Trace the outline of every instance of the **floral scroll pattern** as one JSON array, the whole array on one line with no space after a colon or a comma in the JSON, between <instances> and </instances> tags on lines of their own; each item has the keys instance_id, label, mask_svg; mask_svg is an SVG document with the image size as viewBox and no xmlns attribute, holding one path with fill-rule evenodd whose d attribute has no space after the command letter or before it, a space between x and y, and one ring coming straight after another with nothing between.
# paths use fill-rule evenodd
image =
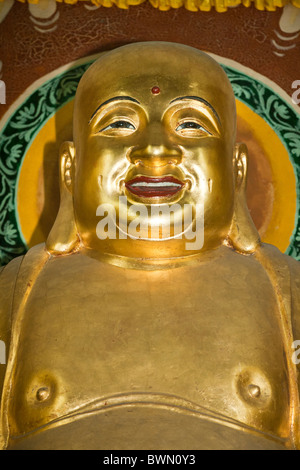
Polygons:
<instances>
[{"instance_id":1,"label":"floral scroll pattern","mask_svg":"<svg viewBox=\"0 0 300 470\"><path fill-rule=\"evenodd\" d=\"M56 111L68 102L73 99L80 79L90 64L88 63L70 70L63 74L50 80L42 85L23 102L6 123L0 134L0 257L0 265L6 264L13 258L27 252L27 247L19 227L16 200L16 188L19 170L28 147L40 129L50 117L54 115Z\"/></svg>"},{"instance_id":2,"label":"floral scroll pattern","mask_svg":"<svg viewBox=\"0 0 300 470\"><path fill-rule=\"evenodd\" d=\"M91 62L75 67L44 83L23 102L7 121L0 133L0 266L6 264L13 258L27 252L27 247L19 226L16 201L16 194L19 171L24 157L29 146L41 128L52 115L60 108L73 99L80 79L91 63ZM300 118L292 107L265 85L233 68L223 66L231 82L236 98L242 101L268 122L281 139L287 149L295 171L297 182L297 198L299 202L300 158ZM298 211L293 235L287 253L296 259L300 259L300 205L298 202Z\"/></svg>"}]
</instances>

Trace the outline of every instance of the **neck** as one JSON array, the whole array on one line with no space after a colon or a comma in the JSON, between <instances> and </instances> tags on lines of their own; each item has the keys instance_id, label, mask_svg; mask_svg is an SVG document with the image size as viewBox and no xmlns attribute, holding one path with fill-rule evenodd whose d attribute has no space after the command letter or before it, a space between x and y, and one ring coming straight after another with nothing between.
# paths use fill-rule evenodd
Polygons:
<instances>
[{"instance_id":1,"label":"neck","mask_svg":"<svg viewBox=\"0 0 300 470\"><path fill-rule=\"evenodd\" d=\"M160 250L154 248L153 246L146 251L140 249L139 242L136 242L137 246L134 252L128 250L124 252L121 250L117 251L107 250L98 250L84 247L79 251L85 255L98 260L120 267L132 269L151 270L161 270L184 266L190 266L195 264L208 262L217 257L222 256L222 253L229 248L225 243L220 244L216 247L199 251L165 251L161 248Z\"/></svg>"}]
</instances>

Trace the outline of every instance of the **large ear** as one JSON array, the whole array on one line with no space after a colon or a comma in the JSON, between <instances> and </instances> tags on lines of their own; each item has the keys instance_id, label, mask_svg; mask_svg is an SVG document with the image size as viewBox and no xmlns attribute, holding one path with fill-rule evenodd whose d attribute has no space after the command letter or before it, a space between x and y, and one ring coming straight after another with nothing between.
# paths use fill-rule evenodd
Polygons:
<instances>
[{"instance_id":1,"label":"large ear","mask_svg":"<svg viewBox=\"0 0 300 470\"><path fill-rule=\"evenodd\" d=\"M60 206L56 219L46 242L46 247L49 252L54 255L67 254L76 250L79 245L79 238L75 221L73 203L73 182L75 171L75 150L73 142L64 142L60 149L60 169L59 173L60 183Z\"/></svg>"},{"instance_id":2,"label":"large ear","mask_svg":"<svg viewBox=\"0 0 300 470\"><path fill-rule=\"evenodd\" d=\"M234 165L236 186L235 191L235 197L234 212L231 226L229 234L229 239L233 247L238 251L244 253L253 253L261 243L259 235L251 217L247 206L246 197L247 172L248 156L248 150L246 144L237 144L235 150L233 165Z\"/></svg>"}]
</instances>

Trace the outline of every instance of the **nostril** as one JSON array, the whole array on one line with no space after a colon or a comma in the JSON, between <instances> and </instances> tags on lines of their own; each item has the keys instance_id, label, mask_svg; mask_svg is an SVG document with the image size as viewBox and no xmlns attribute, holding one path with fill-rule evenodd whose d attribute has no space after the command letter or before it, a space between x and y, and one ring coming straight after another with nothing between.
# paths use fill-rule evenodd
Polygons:
<instances>
[{"instance_id":1,"label":"nostril","mask_svg":"<svg viewBox=\"0 0 300 470\"><path fill-rule=\"evenodd\" d=\"M182 154L177 150L169 148L162 146L156 147L152 145L144 148L135 148L128 152L127 155L128 160L133 164L137 166L149 166L147 165L156 166L161 166L170 165L174 166L180 164L182 160Z\"/></svg>"}]
</instances>

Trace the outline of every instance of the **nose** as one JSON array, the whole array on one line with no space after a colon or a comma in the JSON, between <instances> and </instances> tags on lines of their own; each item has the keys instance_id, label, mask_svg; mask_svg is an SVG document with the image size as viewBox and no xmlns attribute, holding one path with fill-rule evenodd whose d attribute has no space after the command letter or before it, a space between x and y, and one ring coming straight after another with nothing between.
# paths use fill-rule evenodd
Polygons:
<instances>
[{"instance_id":1,"label":"nose","mask_svg":"<svg viewBox=\"0 0 300 470\"><path fill-rule=\"evenodd\" d=\"M172 164L177 166L182 160L182 152L179 146L172 142L166 131L160 123L150 125L144 132L138 145L132 148L128 156L131 163L138 165L149 167L159 167Z\"/></svg>"}]
</instances>

